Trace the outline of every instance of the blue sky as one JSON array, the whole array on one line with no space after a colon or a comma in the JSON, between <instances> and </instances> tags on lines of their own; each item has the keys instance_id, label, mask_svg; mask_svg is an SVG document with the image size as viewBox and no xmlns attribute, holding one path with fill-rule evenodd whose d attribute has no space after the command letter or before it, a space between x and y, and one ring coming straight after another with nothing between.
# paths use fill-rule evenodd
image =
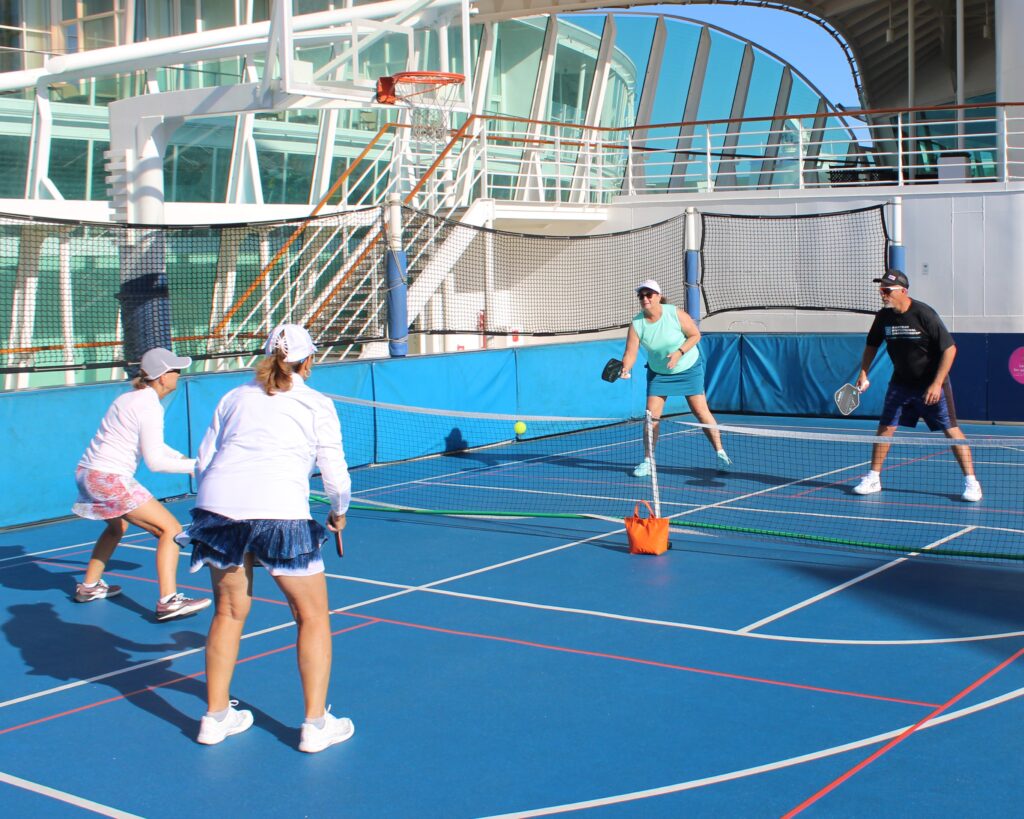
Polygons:
<instances>
[{"instance_id":1,"label":"blue sky","mask_svg":"<svg viewBox=\"0 0 1024 819\"><path fill-rule=\"evenodd\" d=\"M636 6L636 12L659 12L711 23L752 41L772 52L795 67L833 103L839 103L850 109L860 108L850 70L845 54L833 37L817 24L795 14L768 8L746 7L729 5L664 4L655 6Z\"/></svg>"}]
</instances>

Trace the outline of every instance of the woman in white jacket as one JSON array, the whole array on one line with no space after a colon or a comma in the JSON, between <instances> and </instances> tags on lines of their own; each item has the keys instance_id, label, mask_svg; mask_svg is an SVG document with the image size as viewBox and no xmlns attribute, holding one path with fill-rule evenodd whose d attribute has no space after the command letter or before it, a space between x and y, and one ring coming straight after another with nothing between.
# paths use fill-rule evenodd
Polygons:
<instances>
[{"instance_id":1,"label":"woman in white jacket","mask_svg":"<svg viewBox=\"0 0 1024 819\"><path fill-rule=\"evenodd\" d=\"M236 701L230 699L230 687L245 621L251 607L253 568L257 562L268 570L286 597L298 627L297 649L306 718L301 728L299 750L314 753L350 738L355 731L351 719L334 717L325 706L331 667L331 640L327 591L321 547L328 533L309 513L309 478L315 464L319 469L331 506L327 528L340 534L349 504L351 484L343 449L339 417L331 401L305 384L313 366L314 344L305 328L286 323L275 328L265 346L266 357L257 364L254 380L227 393L219 403L198 453L199 488L188 538L193 545L192 572L207 564L211 573L216 607L207 642L206 657L208 712L201 718L198 742L213 745L252 726L253 718L250 710L235 710Z\"/></svg>"},{"instance_id":2,"label":"woman in white jacket","mask_svg":"<svg viewBox=\"0 0 1024 819\"><path fill-rule=\"evenodd\" d=\"M191 474L197 463L164 443L164 409L160 401L176 389L181 369L191 365L191 358L177 356L167 349L157 348L145 352L141 362L141 373L133 382L134 390L118 397L107 411L96 434L80 460L75 476L79 496L71 511L82 517L106 521L106 528L97 541L88 564L84 581L76 585L74 600L85 603L114 596L121 592L121 586L107 586L101 575L129 524L136 525L157 537L156 563L159 586L156 619L163 621L193 613L211 605L209 598L191 599L177 592L176 582L179 548L173 539L183 529L172 514L134 478L141 458L152 472Z\"/></svg>"}]
</instances>

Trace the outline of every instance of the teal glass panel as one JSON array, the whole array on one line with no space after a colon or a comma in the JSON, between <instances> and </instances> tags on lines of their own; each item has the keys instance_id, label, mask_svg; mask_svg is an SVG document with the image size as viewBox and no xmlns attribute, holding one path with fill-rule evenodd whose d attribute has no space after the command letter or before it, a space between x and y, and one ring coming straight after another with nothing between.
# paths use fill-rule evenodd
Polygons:
<instances>
[{"instance_id":1,"label":"teal glass panel","mask_svg":"<svg viewBox=\"0 0 1024 819\"><path fill-rule=\"evenodd\" d=\"M25 193L29 147L29 138L20 136L0 134L0 166L5 170L0 176L0 198L22 199Z\"/></svg>"},{"instance_id":2,"label":"teal glass panel","mask_svg":"<svg viewBox=\"0 0 1024 819\"><path fill-rule=\"evenodd\" d=\"M652 108L651 123L676 123L682 120L700 37L701 27L693 24L674 20L665 20L667 37L659 72L659 80Z\"/></svg>"},{"instance_id":3,"label":"teal glass panel","mask_svg":"<svg viewBox=\"0 0 1024 819\"><path fill-rule=\"evenodd\" d=\"M114 0L82 0L82 16L90 16L114 11Z\"/></svg>"},{"instance_id":4,"label":"teal glass panel","mask_svg":"<svg viewBox=\"0 0 1024 819\"><path fill-rule=\"evenodd\" d=\"M62 0L61 9L62 7L62 20L74 19L78 17L77 6L77 0Z\"/></svg>"},{"instance_id":5,"label":"teal glass panel","mask_svg":"<svg viewBox=\"0 0 1024 819\"><path fill-rule=\"evenodd\" d=\"M203 0L202 7L203 30L209 30L233 26L235 25L235 2L231 0Z\"/></svg>"},{"instance_id":6,"label":"teal glass panel","mask_svg":"<svg viewBox=\"0 0 1024 819\"><path fill-rule=\"evenodd\" d=\"M314 157L310 154L289 153L286 158L285 203L305 203L309 201L314 163Z\"/></svg>"},{"instance_id":7,"label":"teal glass panel","mask_svg":"<svg viewBox=\"0 0 1024 819\"><path fill-rule=\"evenodd\" d=\"M86 200L86 192L89 187L89 174L92 155L88 140L64 139L53 138L51 144L51 149L48 176L66 200Z\"/></svg>"},{"instance_id":8,"label":"teal glass panel","mask_svg":"<svg viewBox=\"0 0 1024 819\"><path fill-rule=\"evenodd\" d=\"M758 185L763 166L762 158L778 124L770 119L775 113L784 65L765 53L755 50L753 54L753 64L747 97L742 116L746 118L760 118L754 121L741 123L738 130L735 151L734 180L736 186L753 187Z\"/></svg>"},{"instance_id":9,"label":"teal glass panel","mask_svg":"<svg viewBox=\"0 0 1024 819\"><path fill-rule=\"evenodd\" d=\"M375 80L382 76L389 76L407 69L409 55L409 40L404 34L388 34L365 49L361 49L359 54L360 68L360 78Z\"/></svg>"},{"instance_id":10,"label":"teal glass panel","mask_svg":"<svg viewBox=\"0 0 1024 819\"><path fill-rule=\"evenodd\" d=\"M293 14L303 14L314 13L328 10L330 4L330 0L294 0Z\"/></svg>"},{"instance_id":11,"label":"teal glass panel","mask_svg":"<svg viewBox=\"0 0 1024 819\"><path fill-rule=\"evenodd\" d=\"M11 29L0 29L0 73L22 69L21 48L21 32Z\"/></svg>"},{"instance_id":12,"label":"teal glass panel","mask_svg":"<svg viewBox=\"0 0 1024 819\"><path fill-rule=\"evenodd\" d=\"M597 56L601 42L600 30L596 33L590 29L597 26L601 30L605 22L605 16L596 17L589 15L559 15L558 20L558 30L547 119L563 123L584 123L592 88Z\"/></svg>"},{"instance_id":13,"label":"teal glass panel","mask_svg":"<svg viewBox=\"0 0 1024 819\"><path fill-rule=\"evenodd\" d=\"M503 21L493 24L493 63L482 111L487 113L529 118L538 74L546 29L548 22L546 18L531 18L524 20Z\"/></svg>"},{"instance_id":14,"label":"teal glass panel","mask_svg":"<svg viewBox=\"0 0 1024 819\"><path fill-rule=\"evenodd\" d=\"M188 33L193 33L197 30L196 23L196 0L179 0L179 33L183 34Z\"/></svg>"},{"instance_id":15,"label":"teal glass panel","mask_svg":"<svg viewBox=\"0 0 1024 819\"><path fill-rule=\"evenodd\" d=\"M171 144L166 151L164 164L165 180L165 197L167 201L182 202L222 202L226 199L227 180L235 124L234 118L199 120L187 123L174 132Z\"/></svg>"},{"instance_id":16,"label":"teal glass panel","mask_svg":"<svg viewBox=\"0 0 1024 819\"><path fill-rule=\"evenodd\" d=\"M435 28L426 30L417 30L414 36L416 59L415 64L417 70L430 71L448 71L446 67L441 67L441 58L439 44L439 33Z\"/></svg>"},{"instance_id":17,"label":"teal glass panel","mask_svg":"<svg viewBox=\"0 0 1024 819\"><path fill-rule=\"evenodd\" d=\"M86 198L93 201L105 201L109 199L105 166L106 159L104 155L109 149L109 142L105 141L93 140L91 143L92 149L91 178Z\"/></svg>"},{"instance_id":18,"label":"teal glass panel","mask_svg":"<svg viewBox=\"0 0 1024 819\"><path fill-rule=\"evenodd\" d=\"M615 15L615 41L612 53L600 123L603 127L625 127L634 124L648 66L657 20L655 16L631 15Z\"/></svg>"},{"instance_id":19,"label":"teal glass panel","mask_svg":"<svg viewBox=\"0 0 1024 819\"><path fill-rule=\"evenodd\" d=\"M258 161L264 202L268 204L280 204L284 202L285 192L285 154L279 152L266 150L258 152Z\"/></svg>"}]
</instances>

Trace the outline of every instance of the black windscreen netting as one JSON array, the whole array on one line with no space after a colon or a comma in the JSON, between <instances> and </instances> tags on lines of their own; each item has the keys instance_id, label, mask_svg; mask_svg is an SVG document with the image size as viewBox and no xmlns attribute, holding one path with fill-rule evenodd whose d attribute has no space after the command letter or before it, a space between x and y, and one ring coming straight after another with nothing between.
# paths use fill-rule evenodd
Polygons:
<instances>
[{"instance_id":1,"label":"black windscreen netting","mask_svg":"<svg viewBox=\"0 0 1024 819\"><path fill-rule=\"evenodd\" d=\"M139 359L147 346L173 346L176 352L201 359L248 354L259 350L271 327L283 321L307 325L322 349L358 341L387 338L380 208L301 220L212 226L172 226L150 227L46 220L0 215L0 302L11 307L0 311L0 365L6 372L120 366Z\"/></svg>"},{"instance_id":2,"label":"black windscreen netting","mask_svg":"<svg viewBox=\"0 0 1024 819\"><path fill-rule=\"evenodd\" d=\"M546 236L497 231L446 220L424 212L405 209L404 243L408 254L408 301L411 332L547 335L583 333L625 327L638 310L633 288L642 280L655 277L663 287L668 301L685 305L685 216L625 232L582 236Z\"/></svg>"},{"instance_id":3,"label":"black windscreen netting","mask_svg":"<svg viewBox=\"0 0 1024 819\"><path fill-rule=\"evenodd\" d=\"M882 206L824 214L774 217L702 213L701 287L708 315L734 310L779 308L874 313L878 307L877 287L871 281L885 272L888 240Z\"/></svg>"}]
</instances>

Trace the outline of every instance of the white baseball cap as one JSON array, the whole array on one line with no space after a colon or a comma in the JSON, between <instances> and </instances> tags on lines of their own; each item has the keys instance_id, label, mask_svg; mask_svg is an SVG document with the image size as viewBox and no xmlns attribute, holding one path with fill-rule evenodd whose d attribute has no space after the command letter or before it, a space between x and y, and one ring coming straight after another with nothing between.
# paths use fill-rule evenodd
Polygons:
<instances>
[{"instance_id":1,"label":"white baseball cap","mask_svg":"<svg viewBox=\"0 0 1024 819\"><path fill-rule=\"evenodd\" d=\"M652 279L648 279L640 283L635 289L638 294L642 290L650 290L661 295L662 291L657 281Z\"/></svg>"},{"instance_id":2,"label":"white baseball cap","mask_svg":"<svg viewBox=\"0 0 1024 819\"><path fill-rule=\"evenodd\" d=\"M140 366L146 380L153 381L171 370L178 370L186 368L192 364L192 358L187 356L178 356L166 348L154 348L147 351L142 357Z\"/></svg>"},{"instance_id":3,"label":"white baseball cap","mask_svg":"<svg viewBox=\"0 0 1024 819\"><path fill-rule=\"evenodd\" d=\"M264 348L264 352L269 355L280 349L285 355L285 361L289 363L297 363L303 361L318 350L308 332L303 326L295 324L279 324L270 334Z\"/></svg>"}]
</instances>

